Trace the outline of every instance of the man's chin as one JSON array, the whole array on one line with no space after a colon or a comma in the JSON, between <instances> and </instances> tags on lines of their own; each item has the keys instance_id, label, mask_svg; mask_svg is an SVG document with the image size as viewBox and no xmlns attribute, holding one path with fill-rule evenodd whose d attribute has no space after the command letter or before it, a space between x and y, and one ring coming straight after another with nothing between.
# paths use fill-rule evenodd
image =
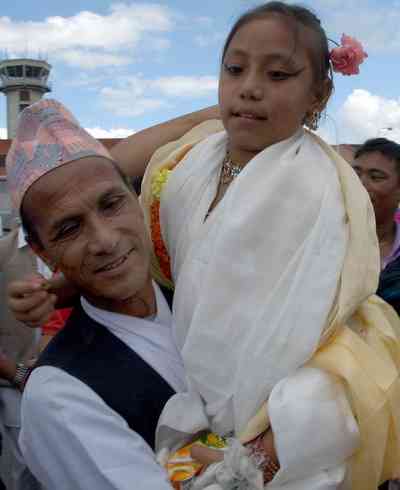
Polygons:
<instances>
[{"instance_id":1,"label":"man's chin","mask_svg":"<svg viewBox=\"0 0 400 490\"><path fill-rule=\"evenodd\" d=\"M92 298L93 301L105 303L120 303L122 304L128 302L139 294L142 288L129 286L125 284L121 284L117 285L114 284L107 287L97 288L91 288L86 290L86 296Z\"/></svg>"}]
</instances>

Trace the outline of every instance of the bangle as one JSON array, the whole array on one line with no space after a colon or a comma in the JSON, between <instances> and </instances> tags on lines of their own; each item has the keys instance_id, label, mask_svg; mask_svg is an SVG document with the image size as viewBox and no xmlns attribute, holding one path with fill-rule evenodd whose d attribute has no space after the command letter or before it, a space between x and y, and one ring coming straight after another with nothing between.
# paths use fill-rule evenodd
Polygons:
<instances>
[{"instance_id":1,"label":"bangle","mask_svg":"<svg viewBox=\"0 0 400 490\"><path fill-rule=\"evenodd\" d=\"M250 455L256 465L263 474L264 483L267 483L271 481L279 470L280 466L267 454L266 454L263 442L264 433L245 446L250 450Z\"/></svg>"},{"instance_id":2,"label":"bangle","mask_svg":"<svg viewBox=\"0 0 400 490\"><path fill-rule=\"evenodd\" d=\"M23 391L25 385L30 374L32 369L24 364L22 363L18 363L17 366L14 378L13 379L13 384L21 391Z\"/></svg>"}]
</instances>

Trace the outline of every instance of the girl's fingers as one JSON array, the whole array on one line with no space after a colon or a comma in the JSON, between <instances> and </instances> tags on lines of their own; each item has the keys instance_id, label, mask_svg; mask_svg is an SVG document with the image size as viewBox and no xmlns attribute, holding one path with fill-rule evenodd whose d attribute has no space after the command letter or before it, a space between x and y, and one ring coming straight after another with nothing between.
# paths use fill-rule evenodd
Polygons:
<instances>
[{"instance_id":1,"label":"girl's fingers","mask_svg":"<svg viewBox=\"0 0 400 490\"><path fill-rule=\"evenodd\" d=\"M213 449L203 446L199 444L194 444L191 449L191 455L193 459L200 463L206 464L210 464L224 460L224 455L223 451L217 449Z\"/></svg>"}]
</instances>

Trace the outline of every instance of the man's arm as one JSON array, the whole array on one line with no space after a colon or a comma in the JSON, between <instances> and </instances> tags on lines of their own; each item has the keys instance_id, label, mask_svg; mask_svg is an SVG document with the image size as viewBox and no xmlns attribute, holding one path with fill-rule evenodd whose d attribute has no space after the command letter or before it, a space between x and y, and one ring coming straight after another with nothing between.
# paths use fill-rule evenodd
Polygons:
<instances>
[{"instance_id":1,"label":"man's arm","mask_svg":"<svg viewBox=\"0 0 400 490\"><path fill-rule=\"evenodd\" d=\"M125 174L132 177L139 177L143 176L148 162L155 151L160 147L172 141L177 139L197 125L208 119L220 119L219 106L212 106L205 109L182 116L143 130L128 137L113 147L110 152L113 157L118 163Z\"/></svg>"},{"instance_id":2,"label":"man's arm","mask_svg":"<svg viewBox=\"0 0 400 490\"><path fill-rule=\"evenodd\" d=\"M133 490L172 490L165 471L156 463L153 451L139 435L130 429L125 420L109 407L101 398L82 382L57 368L49 367L41 367L33 371L25 390L22 405L22 427L20 439L20 446L28 467L45 488L61 490Z\"/></svg>"}]
</instances>

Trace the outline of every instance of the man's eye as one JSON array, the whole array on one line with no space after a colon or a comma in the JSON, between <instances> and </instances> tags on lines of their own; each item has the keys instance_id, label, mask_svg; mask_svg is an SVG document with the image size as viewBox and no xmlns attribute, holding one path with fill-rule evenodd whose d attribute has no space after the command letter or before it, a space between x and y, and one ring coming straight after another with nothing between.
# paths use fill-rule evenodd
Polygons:
<instances>
[{"instance_id":1,"label":"man's eye","mask_svg":"<svg viewBox=\"0 0 400 490\"><path fill-rule=\"evenodd\" d=\"M239 75L243 70L243 69L240 65L234 64L229 64L225 63L224 66L225 71L232 75Z\"/></svg>"},{"instance_id":2,"label":"man's eye","mask_svg":"<svg viewBox=\"0 0 400 490\"><path fill-rule=\"evenodd\" d=\"M75 224L69 224L61 227L56 234L55 239L56 241L71 237L75 233L77 232L79 228L79 224L77 223Z\"/></svg>"},{"instance_id":3,"label":"man's eye","mask_svg":"<svg viewBox=\"0 0 400 490\"><path fill-rule=\"evenodd\" d=\"M121 196L118 197L110 198L102 203L101 207L103 211L114 211L119 209L123 203L125 199Z\"/></svg>"}]
</instances>

